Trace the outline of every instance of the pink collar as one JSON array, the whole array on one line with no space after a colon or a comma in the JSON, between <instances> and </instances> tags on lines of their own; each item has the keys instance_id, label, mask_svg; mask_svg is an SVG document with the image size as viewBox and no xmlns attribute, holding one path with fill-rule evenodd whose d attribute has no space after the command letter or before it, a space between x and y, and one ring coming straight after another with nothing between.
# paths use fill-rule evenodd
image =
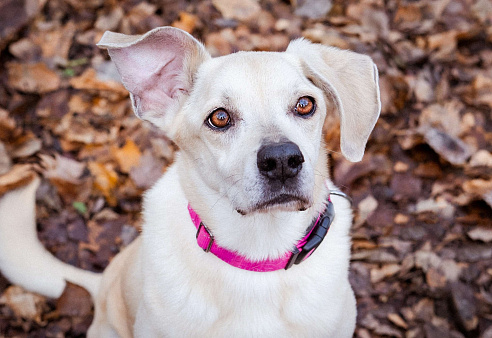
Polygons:
<instances>
[{"instance_id":1,"label":"pink collar","mask_svg":"<svg viewBox=\"0 0 492 338\"><path fill-rule=\"evenodd\" d=\"M277 259L270 259L259 261L252 261L240 255L236 252L231 251L218 245L214 239L214 237L197 214L188 203L188 208L191 219L197 229L196 239L199 246L206 252L210 252L225 262L235 267L250 271L265 272L274 271L282 269L289 269L292 265L301 263L312 254L321 243L327 233L334 218L334 208L329 196L325 212L320 213L318 217L309 228L307 233L296 245L292 251Z\"/></svg>"}]
</instances>

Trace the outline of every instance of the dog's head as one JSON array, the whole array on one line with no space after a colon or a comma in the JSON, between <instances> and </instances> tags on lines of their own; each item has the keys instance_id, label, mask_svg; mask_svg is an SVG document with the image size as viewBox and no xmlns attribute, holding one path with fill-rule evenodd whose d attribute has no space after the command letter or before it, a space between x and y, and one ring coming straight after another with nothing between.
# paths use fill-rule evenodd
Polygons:
<instances>
[{"instance_id":1,"label":"dog's head","mask_svg":"<svg viewBox=\"0 0 492 338\"><path fill-rule=\"evenodd\" d=\"M326 114L334 111L339 115L341 124L341 149L346 158L352 161L361 161L367 140L379 116L380 106L377 69L369 57L352 52L314 44L304 40L292 41L285 53L241 52L212 59L202 45L190 35L176 28L162 26L140 37L107 32L98 45L107 48L120 73L123 83L130 93L136 115L151 122L166 132L182 150L182 155L190 164L189 170L209 187L229 200L233 207L240 213L259 212L272 209L289 210L301 210L309 208L314 200L316 187L322 186L328 174L326 166L326 151L322 145L322 131Z\"/></svg>"}]
</instances>

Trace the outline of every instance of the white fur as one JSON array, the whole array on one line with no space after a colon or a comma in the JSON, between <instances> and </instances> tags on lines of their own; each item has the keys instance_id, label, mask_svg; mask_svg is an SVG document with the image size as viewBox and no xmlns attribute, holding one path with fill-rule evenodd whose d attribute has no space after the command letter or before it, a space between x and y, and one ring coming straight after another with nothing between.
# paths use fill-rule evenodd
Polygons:
<instances>
[{"instance_id":1,"label":"white fur","mask_svg":"<svg viewBox=\"0 0 492 338\"><path fill-rule=\"evenodd\" d=\"M323 207L330 189L336 189L328 178L327 155L322 142L322 129L325 117L334 106L342 121L342 150L349 159L360 160L369 134L379 114L379 94L375 67L369 58L350 52L315 45L303 40L293 42L286 53L238 53L212 60L201 44L188 34L174 28L157 28L141 37L106 33L99 45L108 48L131 94L136 113L166 131L181 149L175 161L165 174L145 195L143 206L144 223L142 235L114 259L104 273L95 301L96 308L94 321L88 333L88 337L188 337L192 336L243 337L351 337L354 331L356 313L355 298L348 280L350 249L349 232L352 219L350 204L342 197L332 196L335 212L335 219L326 238L314 254L305 261L289 269L270 272L251 272L233 267L201 249L195 241L196 230L186 209L189 202L213 234L217 243L252 260L274 259L291 250ZM71 278L74 269L53 260L35 240L33 211L35 184L23 190L7 194L0 202L0 267L7 277L27 288L53 296L58 295L69 275L71 281L87 286L86 275ZM258 207L268 196L268 185L257 169L257 153L264 144L284 141L294 142L303 154L304 162L297 178L297 191L304 199L301 212L298 204L289 202L265 207ZM233 126L225 131L213 130L206 125L207 116L216 108L226 108L233 120ZM50 266L46 268L29 268L27 250L19 253L7 239L16 237L20 244L26 239L41 254L37 266ZM302 118L292 112L297 100L305 95L314 98L318 109L310 118ZM27 218L9 217L8 212L21 198L29 201ZM53 277L53 287L43 279L50 275L49 267L61 265L61 273ZM24 239L18 235L28 233Z\"/></svg>"}]
</instances>

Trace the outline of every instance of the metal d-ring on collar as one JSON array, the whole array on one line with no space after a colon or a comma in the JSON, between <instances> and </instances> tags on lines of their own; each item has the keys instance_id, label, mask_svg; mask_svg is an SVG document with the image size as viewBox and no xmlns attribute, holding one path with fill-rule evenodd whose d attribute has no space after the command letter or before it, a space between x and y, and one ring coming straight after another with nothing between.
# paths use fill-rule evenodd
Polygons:
<instances>
[{"instance_id":1,"label":"metal d-ring on collar","mask_svg":"<svg viewBox=\"0 0 492 338\"><path fill-rule=\"evenodd\" d=\"M334 195L342 197L348 201L349 201L351 206L353 205L353 201L352 200L348 195L341 191L337 190L330 190L330 195Z\"/></svg>"}]
</instances>

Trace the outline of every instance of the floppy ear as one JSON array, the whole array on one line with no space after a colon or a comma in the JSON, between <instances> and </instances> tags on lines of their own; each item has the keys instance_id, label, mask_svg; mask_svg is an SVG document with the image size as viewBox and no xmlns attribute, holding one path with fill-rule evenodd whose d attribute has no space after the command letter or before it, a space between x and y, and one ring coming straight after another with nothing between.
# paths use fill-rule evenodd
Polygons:
<instances>
[{"instance_id":1,"label":"floppy ear","mask_svg":"<svg viewBox=\"0 0 492 338\"><path fill-rule=\"evenodd\" d=\"M106 48L117 68L124 86L129 90L134 112L139 118L147 120L164 129L171 125L171 121L183 102L183 98L187 96L193 84L193 77L200 64L210 58L203 45L189 34L179 29L171 27L160 27L152 30L143 35L128 35L106 31L97 45L102 48Z\"/></svg>"},{"instance_id":2,"label":"floppy ear","mask_svg":"<svg viewBox=\"0 0 492 338\"><path fill-rule=\"evenodd\" d=\"M367 141L379 116L381 109L377 67L368 56L345 50L311 43L303 38L290 42L287 52L297 55L301 60L304 72L313 83L324 91L326 95L334 100L340 118L341 130L341 150L345 157L352 162L356 162L362 159Z\"/></svg>"}]
</instances>

